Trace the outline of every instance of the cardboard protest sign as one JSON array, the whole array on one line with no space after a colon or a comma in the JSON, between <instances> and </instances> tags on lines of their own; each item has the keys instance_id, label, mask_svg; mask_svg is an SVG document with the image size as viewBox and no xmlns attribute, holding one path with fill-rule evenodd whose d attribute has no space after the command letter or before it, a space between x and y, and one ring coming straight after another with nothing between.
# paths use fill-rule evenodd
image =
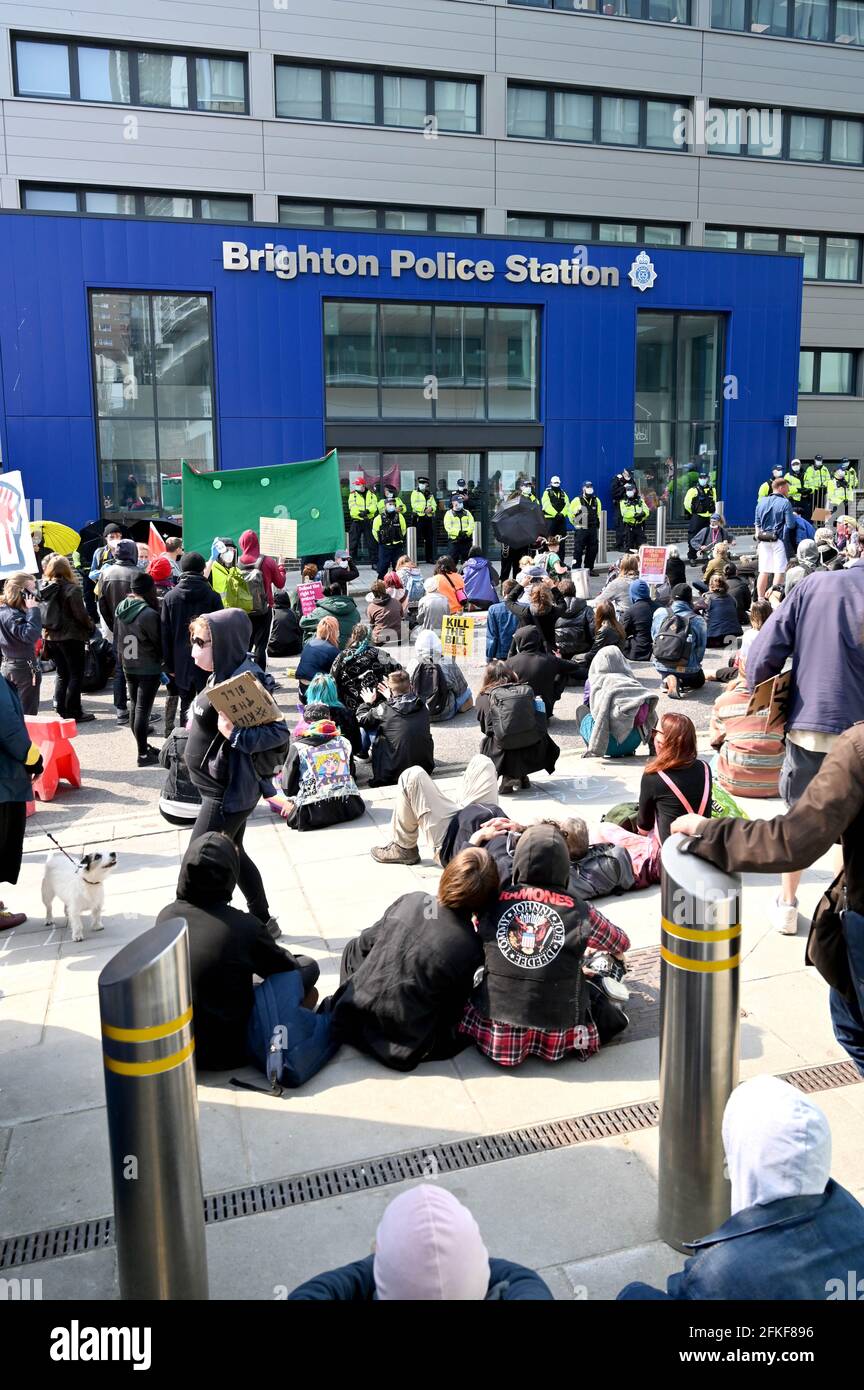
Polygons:
<instances>
[{"instance_id":1,"label":"cardboard protest sign","mask_svg":"<svg viewBox=\"0 0 864 1390\"><path fill-rule=\"evenodd\" d=\"M279 721L284 717L274 699L251 672L243 672L206 689L206 693L211 703L219 712L224 713L237 727L248 728Z\"/></svg>"},{"instance_id":2,"label":"cardboard protest sign","mask_svg":"<svg viewBox=\"0 0 864 1390\"><path fill-rule=\"evenodd\" d=\"M640 578L650 584L657 584L662 583L665 577L668 554L668 547L663 546L659 547L641 546L639 553L639 574Z\"/></svg>"},{"instance_id":3,"label":"cardboard protest sign","mask_svg":"<svg viewBox=\"0 0 864 1390\"><path fill-rule=\"evenodd\" d=\"M0 474L0 578L19 571L37 573L38 569L33 546L23 482L20 470Z\"/></svg>"},{"instance_id":4,"label":"cardboard protest sign","mask_svg":"<svg viewBox=\"0 0 864 1390\"><path fill-rule=\"evenodd\" d=\"M298 557L297 540L297 520L262 516L259 520L258 529L261 555L271 556L277 559L281 557L294 559Z\"/></svg>"},{"instance_id":5,"label":"cardboard protest sign","mask_svg":"<svg viewBox=\"0 0 864 1390\"><path fill-rule=\"evenodd\" d=\"M318 580L299 584L297 590L301 608L301 615L305 617L312 612L323 595L323 586Z\"/></svg>"},{"instance_id":6,"label":"cardboard protest sign","mask_svg":"<svg viewBox=\"0 0 864 1390\"><path fill-rule=\"evenodd\" d=\"M441 637L443 652L444 656L455 658L461 657L467 658L471 655L473 644L473 637L475 620L472 616L448 615L443 618Z\"/></svg>"},{"instance_id":7,"label":"cardboard protest sign","mask_svg":"<svg viewBox=\"0 0 864 1390\"><path fill-rule=\"evenodd\" d=\"M751 696L747 710L748 716L769 709L769 723L784 720L791 688L791 672L787 671L766 680L757 685Z\"/></svg>"}]
</instances>

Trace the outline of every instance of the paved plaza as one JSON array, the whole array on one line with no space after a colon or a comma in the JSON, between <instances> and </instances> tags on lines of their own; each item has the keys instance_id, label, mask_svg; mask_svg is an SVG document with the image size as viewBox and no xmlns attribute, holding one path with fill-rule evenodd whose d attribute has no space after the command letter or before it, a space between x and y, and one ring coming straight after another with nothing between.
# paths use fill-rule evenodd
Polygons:
<instances>
[{"instance_id":1,"label":"paved plaza","mask_svg":"<svg viewBox=\"0 0 864 1390\"><path fill-rule=\"evenodd\" d=\"M135 771L132 734L114 726L109 691L88 700L103 718L83 728L77 741L85 782L80 792L64 790L29 821L22 877L8 904L31 914L28 924L0 939L0 1238L103 1218L112 1211L97 995L97 974L118 949L149 926L172 898L188 832L169 827L157 810L160 769ZM203 1074L198 1087L204 1192L217 1193L358 1164L402 1151L415 1151L655 1100L658 1093L659 888L602 901L598 906L630 935L633 953L633 1029L588 1063L531 1061L505 1072L473 1049L405 1076L389 1071L347 1046L305 1087L280 1099L231 1087L229 1074ZM433 1163L428 1172L472 1208L491 1252L539 1269L559 1299L609 1299L631 1278L662 1282L682 1261L656 1233L658 1130L652 1126L446 1173ZM434 889L438 875L427 849L419 867L378 866L368 851L385 840L395 789L364 790L368 812L354 824L313 834L292 833L264 807L250 821L245 843L262 872L287 945L319 959L321 997L334 991L342 948L402 892ZM826 985L804 962L805 925L832 875L829 855L804 874L798 937L778 937L767 918L776 880L744 876L741 1078L846 1060L831 1033ZM381 1211L401 1187L389 1184L208 1225L211 1297L272 1300L316 1272L368 1254ZM583 758L573 718L580 696L569 689L550 729L563 751L554 775L536 774L531 791L502 799L509 812L527 820L573 811L595 828L609 805L636 796L644 757L614 762ZM70 852L108 843L120 857L106 894L105 931L74 945L65 928L43 929L39 890L48 828ZM864 1199L864 1087L851 1083L813 1096L830 1118L834 1143L833 1177ZM45 1299L117 1297L115 1251L107 1248L30 1265L19 1272L42 1280ZM442 790L457 792L460 769L480 743L473 712L436 731ZM703 753L713 686L678 708L697 719ZM285 661L273 663L282 706L293 716L297 690ZM778 802L746 802L751 816L776 814ZM657 685L651 667L639 667L646 684ZM482 661L468 671L475 689ZM261 1082L250 1068L240 1078Z\"/></svg>"}]
</instances>

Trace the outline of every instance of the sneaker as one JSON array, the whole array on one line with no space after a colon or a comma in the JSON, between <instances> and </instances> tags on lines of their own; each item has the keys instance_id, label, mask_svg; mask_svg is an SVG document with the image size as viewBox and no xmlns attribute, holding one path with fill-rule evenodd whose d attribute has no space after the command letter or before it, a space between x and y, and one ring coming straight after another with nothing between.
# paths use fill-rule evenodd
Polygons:
<instances>
[{"instance_id":1,"label":"sneaker","mask_svg":"<svg viewBox=\"0 0 864 1390\"><path fill-rule=\"evenodd\" d=\"M793 904L782 903L778 897L771 910L771 916L773 925L776 931L782 934L792 936L797 935L798 927L798 905L797 898Z\"/></svg>"},{"instance_id":2,"label":"sneaker","mask_svg":"<svg viewBox=\"0 0 864 1390\"><path fill-rule=\"evenodd\" d=\"M129 722L129 713L128 709L118 709L116 712L116 719L118 724L125 724Z\"/></svg>"},{"instance_id":3,"label":"sneaker","mask_svg":"<svg viewBox=\"0 0 864 1390\"><path fill-rule=\"evenodd\" d=\"M26 914L20 913L15 913L2 909L0 912L0 931L12 929L24 924L28 920Z\"/></svg>"},{"instance_id":4,"label":"sneaker","mask_svg":"<svg viewBox=\"0 0 864 1390\"><path fill-rule=\"evenodd\" d=\"M96 721L96 715L91 713L82 713L75 717L75 719L77 724L92 722Z\"/></svg>"},{"instance_id":5,"label":"sneaker","mask_svg":"<svg viewBox=\"0 0 864 1390\"><path fill-rule=\"evenodd\" d=\"M159 751L155 748L148 746L146 753L137 757L137 764L139 768L144 767L152 766L158 763L159 757Z\"/></svg>"},{"instance_id":6,"label":"sneaker","mask_svg":"<svg viewBox=\"0 0 864 1390\"><path fill-rule=\"evenodd\" d=\"M521 789L521 780L517 779L501 777L499 788L499 794L514 794Z\"/></svg>"},{"instance_id":7,"label":"sneaker","mask_svg":"<svg viewBox=\"0 0 864 1390\"><path fill-rule=\"evenodd\" d=\"M270 916L266 924L266 929L274 941L278 941L282 935L281 929L276 919Z\"/></svg>"},{"instance_id":8,"label":"sneaker","mask_svg":"<svg viewBox=\"0 0 864 1390\"><path fill-rule=\"evenodd\" d=\"M405 848L393 842L383 847L375 847L370 851L374 860L379 863L390 864L416 865L421 862L419 853L416 847L410 848Z\"/></svg>"}]
</instances>

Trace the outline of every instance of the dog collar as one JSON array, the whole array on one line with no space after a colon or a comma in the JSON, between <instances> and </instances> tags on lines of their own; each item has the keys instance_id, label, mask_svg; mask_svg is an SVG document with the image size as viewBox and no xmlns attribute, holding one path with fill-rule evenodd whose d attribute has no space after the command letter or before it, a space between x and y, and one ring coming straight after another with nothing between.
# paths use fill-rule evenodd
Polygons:
<instances>
[{"instance_id":1,"label":"dog collar","mask_svg":"<svg viewBox=\"0 0 864 1390\"><path fill-rule=\"evenodd\" d=\"M82 874L82 880L92 886L98 885L99 880L91 880L86 878L86 875Z\"/></svg>"}]
</instances>

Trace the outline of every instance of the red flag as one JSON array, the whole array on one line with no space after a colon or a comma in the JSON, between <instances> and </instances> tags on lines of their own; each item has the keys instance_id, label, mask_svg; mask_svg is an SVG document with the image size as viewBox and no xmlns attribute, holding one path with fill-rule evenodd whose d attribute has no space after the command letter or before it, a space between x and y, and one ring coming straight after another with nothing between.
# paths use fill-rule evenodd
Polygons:
<instances>
[{"instance_id":1,"label":"red flag","mask_svg":"<svg viewBox=\"0 0 864 1390\"><path fill-rule=\"evenodd\" d=\"M151 558L155 558L160 555L166 553L166 547L165 542L152 521L151 520L149 529L148 544Z\"/></svg>"}]
</instances>

